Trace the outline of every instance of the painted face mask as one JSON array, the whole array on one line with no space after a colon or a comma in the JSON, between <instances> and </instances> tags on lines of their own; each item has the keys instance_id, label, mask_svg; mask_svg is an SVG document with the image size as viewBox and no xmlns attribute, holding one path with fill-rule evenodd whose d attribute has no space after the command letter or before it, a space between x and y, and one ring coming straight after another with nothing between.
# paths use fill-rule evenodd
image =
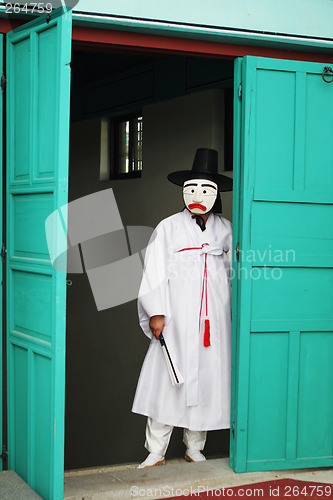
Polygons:
<instances>
[{"instance_id":1,"label":"painted face mask","mask_svg":"<svg viewBox=\"0 0 333 500\"><path fill-rule=\"evenodd\" d=\"M218 190L217 184L211 181L204 179L190 179L192 180L185 181L183 187L183 196L185 204L189 211L194 214L204 214L210 211L214 205L217 196Z\"/></svg>"}]
</instances>

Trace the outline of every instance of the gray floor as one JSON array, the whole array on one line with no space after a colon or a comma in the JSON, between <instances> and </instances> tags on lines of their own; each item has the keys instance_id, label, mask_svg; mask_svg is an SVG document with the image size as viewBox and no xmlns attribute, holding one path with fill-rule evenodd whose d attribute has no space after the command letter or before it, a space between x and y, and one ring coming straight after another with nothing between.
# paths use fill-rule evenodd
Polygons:
<instances>
[{"instance_id":1,"label":"gray floor","mask_svg":"<svg viewBox=\"0 0 333 500\"><path fill-rule=\"evenodd\" d=\"M42 500L42 498L36 493L13 471L2 471L0 474L0 500Z\"/></svg>"},{"instance_id":2,"label":"gray floor","mask_svg":"<svg viewBox=\"0 0 333 500\"><path fill-rule=\"evenodd\" d=\"M136 470L137 464L131 464L123 466L104 468L99 468L69 472L65 472L65 500L97 500L116 499L127 500L135 498L146 499L153 499L193 494L210 489L218 489L277 479L286 478L326 483L332 486L332 499L333 497L333 468L289 470L285 471L259 472L236 474L229 467L229 458L219 458L200 463L188 463L183 460L170 460L165 466Z\"/></svg>"}]
</instances>

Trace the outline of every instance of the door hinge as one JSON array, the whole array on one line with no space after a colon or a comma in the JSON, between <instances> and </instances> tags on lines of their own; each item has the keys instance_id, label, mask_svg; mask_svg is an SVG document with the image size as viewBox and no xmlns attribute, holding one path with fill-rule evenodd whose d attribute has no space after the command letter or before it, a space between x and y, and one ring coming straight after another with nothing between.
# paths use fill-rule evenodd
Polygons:
<instances>
[{"instance_id":1,"label":"door hinge","mask_svg":"<svg viewBox=\"0 0 333 500\"><path fill-rule=\"evenodd\" d=\"M236 260L239 261L239 241L236 246Z\"/></svg>"},{"instance_id":2,"label":"door hinge","mask_svg":"<svg viewBox=\"0 0 333 500\"><path fill-rule=\"evenodd\" d=\"M6 259L7 250L6 249L5 244L3 244L2 247L0 255L1 255L2 262L5 263Z\"/></svg>"},{"instance_id":3,"label":"door hinge","mask_svg":"<svg viewBox=\"0 0 333 500\"><path fill-rule=\"evenodd\" d=\"M2 73L1 80L1 89L3 93L5 92L6 88L7 80L4 73Z\"/></svg>"},{"instance_id":4,"label":"door hinge","mask_svg":"<svg viewBox=\"0 0 333 500\"><path fill-rule=\"evenodd\" d=\"M4 445L3 447L2 454L0 455L0 459L4 460L2 461L7 461L8 457L8 452L6 448L5 447Z\"/></svg>"},{"instance_id":5,"label":"door hinge","mask_svg":"<svg viewBox=\"0 0 333 500\"><path fill-rule=\"evenodd\" d=\"M233 422L232 425L232 436L234 440L235 434L235 422Z\"/></svg>"},{"instance_id":6,"label":"door hinge","mask_svg":"<svg viewBox=\"0 0 333 500\"><path fill-rule=\"evenodd\" d=\"M242 98L242 85L240 82L238 89L238 98L241 102Z\"/></svg>"}]
</instances>

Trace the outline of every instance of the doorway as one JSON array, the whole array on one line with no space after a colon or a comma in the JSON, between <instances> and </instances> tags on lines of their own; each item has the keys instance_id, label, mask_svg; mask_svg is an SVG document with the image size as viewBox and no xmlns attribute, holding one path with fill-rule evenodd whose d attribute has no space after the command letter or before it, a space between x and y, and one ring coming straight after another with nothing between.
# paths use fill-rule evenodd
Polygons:
<instances>
[{"instance_id":1,"label":"doorway","mask_svg":"<svg viewBox=\"0 0 333 500\"><path fill-rule=\"evenodd\" d=\"M235 171L241 203L233 202L240 212L233 217L239 228L239 242L241 252L263 250L269 243L289 245L296 245L300 258L286 271L287 279L279 281L273 293L259 281L249 280L240 288L240 319L234 339L242 338L237 347L235 379L237 387L232 433L231 464L235 471L332 465L331 434L332 408L330 394L332 371L332 321L331 314L332 290L326 269L331 267L331 238L326 238L332 207L332 171L327 160L330 156L332 123L325 110L332 102L332 88L325 77L329 66L312 62L277 60L250 56L235 61L235 130L237 134L234 151L238 156ZM66 275L53 271L45 238L45 220L51 212L67 203L67 179L71 22L70 15L50 20L34 21L7 37L8 51L6 64L12 75L8 80L8 92L12 97L7 112L7 150L21 153L7 157L7 216L9 221L7 268L9 301L13 307L7 309L8 317L9 378L10 466L45 497L62 496L64 362ZM142 106L153 106L203 91L220 90L215 79L207 88L202 80L191 87L187 85L189 72L180 71L186 93L165 95L169 73L163 74L163 94L155 100L149 94ZM92 439L87 443L90 421L88 417L84 433L77 437L86 444L80 455L91 455L98 447ZM80 387L97 368L91 366L90 351L77 378ZM134 179L122 180L117 187L131 181L123 199L126 206L139 193ZM102 116L85 106L91 101L78 91L78 109L89 111L86 119ZM79 417L92 407L91 416L101 415L88 393ZM160 160L153 164L150 178L159 183L160 164ZM26 105L30 111L24 122L17 119L14 110L23 110ZM309 301L308 283L316 283L315 300ZM265 257L257 267L252 260L246 262L246 270L266 266ZM104 104L106 96L94 85L97 102ZM119 405L119 392L111 396L116 403L109 410L108 418ZM58 228L66 228L60 212L57 216ZM85 85L81 75L92 70L83 66L78 85ZM20 74L30 74L31 85L26 85ZM314 54L303 53L297 57L314 60ZM153 213L159 205L160 194L157 190ZM79 302L77 317L81 316L85 305ZM244 55L249 49L241 45L240 52L232 55ZM125 351L127 365L132 369L132 359ZM83 178L83 157L77 174ZM32 74L27 73L30 60L34 62ZM317 421L320 432L310 434ZM320 54L316 60L327 63L325 56ZM76 342L79 349L85 340L81 337ZM288 52L288 58L296 58L297 54ZM287 219L291 225L278 225ZM95 332L98 325L94 323L90 331ZM131 398L126 410L130 416ZM110 426L106 425L103 431L105 436ZM63 49L59 52L58 35ZM112 361L120 359L119 351ZM123 374L117 372L117 383ZM103 388L109 382L102 378ZM84 136L80 136L80 152ZM31 151L27 159L23 151ZM200 79L205 71L197 72ZM124 208L119 200L120 213ZM73 402L77 396L73 390Z\"/></svg>"},{"instance_id":2,"label":"doorway","mask_svg":"<svg viewBox=\"0 0 333 500\"><path fill-rule=\"evenodd\" d=\"M232 141L233 61L214 58L192 57L159 53L142 54L134 53L101 53L74 50L72 54L72 78L69 201L106 189L113 189L123 224L155 227L160 220L183 208L181 191L166 181L167 174L172 171L191 167L196 147L211 147L219 150L219 170L232 177ZM98 312L86 273L73 274L68 272L67 299L65 469L70 469L135 462L139 462L145 457L144 440L146 417L131 413L131 407L142 362L148 347L147 339L138 325L136 300ZM143 117L143 169L135 175L123 175L115 180L116 171L105 173L105 154L110 159L114 129L134 117ZM229 430L209 432L205 451L208 456L229 456ZM183 457L182 429L175 429L168 450L168 458ZM223 217L232 220L232 193L223 193Z\"/></svg>"},{"instance_id":3,"label":"doorway","mask_svg":"<svg viewBox=\"0 0 333 500\"><path fill-rule=\"evenodd\" d=\"M277 60L250 56L235 61L235 130L237 134L234 151L238 156L235 171L241 204L233 201L239 212L234 218L240 230L235 232L241 251L262 251L270 244L297 247L300 257L291 265L283 265L287 279L279 281L272 294L266 282L248 280L239 286L240 308L235 339L243 339L237 344L235 367L236 394L232 432L231 465L237 472L263 469L332 465L331 433L332 407L330 395L332 375L332 286L327 277L327 268L331 269L331 237L326 237L332 210L332 170L327 160L331 155L332 122L325 111L332 102L333 94L326 78L328 66L312 62ZM8 34L7 64L13 76L8 79L8 90L12 97L11 106L7 108L7 151L31 151L31 155L10 155L7 159L7 216L9 221L7 268L9 301L13 307L7 309L8 317L9 378L10 466L45 497L62 496L64 362L66 275L53 271L45 238L45 220L52 211L67 204L67 180L71 21L67 14L58 19L34 21L15 33ZM228 86L219 87L216 79L188 86L190 72L181 71L184 93L167 95L169 71L161 79L162 96L146 95L142 107L157 106L207 91L225 90ZM86 431L76 437L82 455L91 457L98 448L93 439L87 440L92 418L104 418L88 390L84 404L79 405L79 395L73 390L72 399L80 410L78 421L92 408L82 428ZM121 214L138 193L137 179L121 179L116 194ZM76 93L80 100L72 103L72 108L86 110L85 119L93 119L105 113L89 108L90 99L78 88L87 84L82 77L88 67L82 67ZM119 407L124 392L111 394L101 389L102 396L116 402L109 409L101 439L106 448L114 445L112 437L105 438L114 409ZM83 368L77 375L77 387L84 386L99 366L91 366L90 354L96 349L96 341L82 362ZM35 62L31 88L19 75L27 73L28 60ZM159 187L160 161L154 161L150 177ZM93 85L97 101L102 107L109 93ZM267 252L257 265L251 260L246 261L246 270L267 266ZM24 109L28 104L30 112L22 122L13 111ZM85 157L81 157L76 175L83 180ZM110 380L102 377L92 389L110 386ZM161 197L157 189L154 206L146 214L156 213ZM85 302L77 301L77 319L82 316ZM309 300L309 282L318 285L312 292L316 300ZM61 213L57 215L58 227L64 231L64 220ZM74 348L81 349L87 339L79 337ZM133 360L126 349L125 358L131 372ZM118 419L116 425L119 436L119 420L124 429L132 428ZM61 37L63 50L58 52L57 36ZM106 362L119 362L121 352ZM126 411L129 416L132 398L128 398ZM93 322L89 333L93 334L99 325ZM202 69L196 73L199 78L208 73ZM118 372L113 388L124 374ZM122 199L120 186L128 186ZM79 135L81 152L85 136ZM133 427L137 440L141 429ZM77 332L86 327L82 322L77 328ZM320 432L310 433L316 424ZM167 199L176 196L170 190ZM94 135L88 134L87 139L91 142ZM326 61L320 53L317 60ZM32 37L38 38L39 43L32 42ZM175 168L173 156L169 162Z\"/></svg>"}]
</instances>

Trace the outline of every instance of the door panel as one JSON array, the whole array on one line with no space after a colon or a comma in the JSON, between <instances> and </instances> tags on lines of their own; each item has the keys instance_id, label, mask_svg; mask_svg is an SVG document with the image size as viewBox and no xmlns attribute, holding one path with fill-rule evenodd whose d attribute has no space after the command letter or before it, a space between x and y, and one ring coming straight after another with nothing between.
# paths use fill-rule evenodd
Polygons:
<instances>
[{"instance_id":1,"label":"door panel","mask_svg":"<svg viewBox=\"0 0 333 500\"><path fill-rule=\"evenodd\" d=\"M66 299L66 273L58 273L52 268L45 233L45 220L53 212L68 201L69 112L70 102L71 12L63 14L54 11L49 22L45 16L7 34L7 248L7 302L8 384L9 468L13 469L45 499L63 499L65 352Z\"/></svg>"},{"instance_id":2,"label":"door panel","mask_svg":"<svg viewBox=\"0 0 333 500\"><path fill-rule=\"evenodd\" d=\"M235 396L233 405L234 437L231 441L233 453L232 465L237 472L333 465L333 405L331 395L333 376L332 352L333 340L333 172L332 164L333 118L329 111L333 106L333 86L321 79L325 64L246 57L236 64L242 68L235 86L242 84L241 111L236 115L236 128L240 127L240 174L236 178L235 187L240 197L237 217L239 228L240 259L233 267L237 276L238 296L234 305L235 322L233 329L237 351L236 373L233 380Z\"/></svg>"},{"instance_id":3,"label":"door panel","mask_svg":"<svg viewBox=\"0 0 333 500\"><path fill-rule=\"evenodd\" d=\"M3 290L3 274L2 263L1 261L0 270L0 302L1 306L0 311L0 325L1 330L0 347L0 362L1 364L0 377L0 446L1 454L3 449L3 411L5 411L6 405L3 400L3 345L2 336L5 335L2 328L3 321L2 312ZM3 94L1 91L0 100L0 169L2 173L2 154L3 150L2 145L3 132L2 128L3 114ZM0 206L2 209L3 203L3 187L2 176L0 176ZM0 51L0 73L2 76L3 70L3 54L1 49ZM0 221L0 228L1 242L3 237L3 222L1 216ZM0 34L0 46L3 47L3 35ZM0 472L3 468L3 460L0 460Z\"/></svg>"},{"instance_id":4,"label":"door panel","mask_svg":"<svg viewBox=\"0 0 333 500\"><path fill-rule=\"evenodd\" d=\"M263 332L251 334L251 343L250 347L251 357L250 361L249 394L249 434L253 438L249 441L248 450L248 460L262 460L270 455L271 459L280 460L286 455L286 442L279 437L286 434L286 420L280 417L287 412L288 385L286 382L288 374L288 336L283 332L274 332L274 334ZM257 408L263 409L265 413L257 419ZM262 359L260 366L253 366L257 359ZM261 439L264 434L266 439Z\"/></svg>"}]
</instances>

